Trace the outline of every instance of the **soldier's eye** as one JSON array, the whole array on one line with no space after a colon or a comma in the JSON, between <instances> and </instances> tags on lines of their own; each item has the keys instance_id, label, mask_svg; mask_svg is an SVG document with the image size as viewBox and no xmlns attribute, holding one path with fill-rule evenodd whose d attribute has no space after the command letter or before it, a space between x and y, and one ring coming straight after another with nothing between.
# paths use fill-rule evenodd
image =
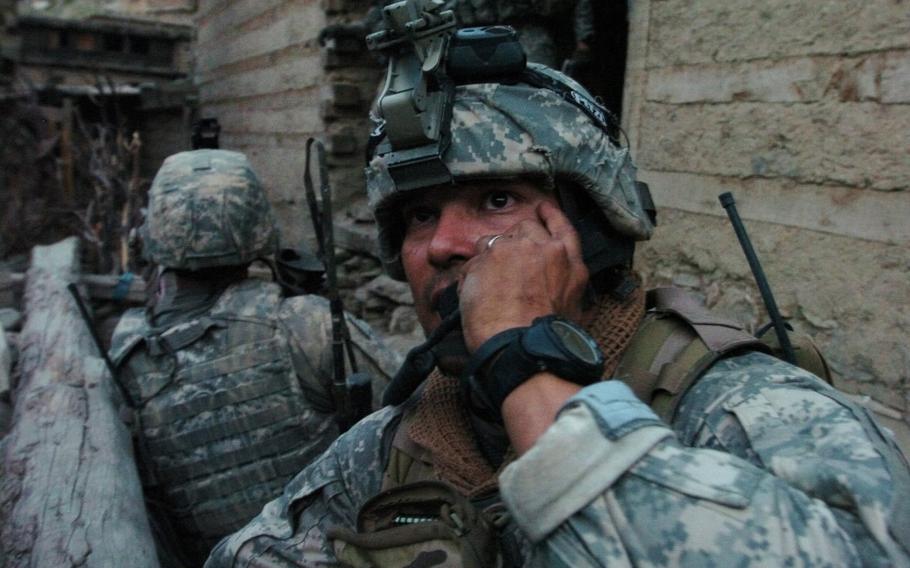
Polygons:
<instances>
[{"instance_id":1,"label":"soldier's eye","mask_svg":"<svg viewBox=\"0 0 910 568\"><path fill-rule=\"evenodd\" d=\"M424 206L419 206L405 210L404 215L405 225L409 227L416 225L420 225L432 221L435 217L435 212L432 208Z\"/></svg>"},{"instance_id":2,"label":"soldier's eye","mask_svg":"<svg viewBox=\"0 0 910 568\"><path fill-rule=\"evenodd\" d=\"M485 202L485 207L492 209L501 209L510 205L514 202L514 198L512 194L506 191L492 191L486 195Z\"/></svg>"}]
</instances>

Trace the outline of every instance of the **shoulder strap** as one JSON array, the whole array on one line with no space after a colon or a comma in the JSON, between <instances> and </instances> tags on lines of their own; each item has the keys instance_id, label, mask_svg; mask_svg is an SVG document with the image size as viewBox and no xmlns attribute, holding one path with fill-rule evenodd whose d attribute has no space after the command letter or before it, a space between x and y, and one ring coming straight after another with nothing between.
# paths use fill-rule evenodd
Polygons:
<instances>
[{"instance_id":1,"label":"shoulder strap","mask_svg":"<svg viewBox=\"0 0 910 568\"><path fill-rule=\"evenodd\" d=\"M670 314L680 317L688 324L711 351L723 353L742 347L754 347L761 344L755 337L745 332L740 324L712 313L694 296L685 290L678 288L667 287L654 289L647 292L646 306L659 314ZM768 351L763 346L761 351Z\"/></svg>"},{"instance_id":2,"label":"shoulder strap","mask_svg":"<svg viewBox=\"0 0 910 568\"><path fill-rule=\"evenodd\" d=\"M409 425L414 412L404 412L403 417L397 428L393 438L388 460L382 482L383 491L418 481L430 479L436 479L432 464L432 456L430 452L412 440L409 433ZM405 405L413 405L413 397Z\"/></svg>"},{"instance_id":3,"label":"shoulder strap","mask_svg":"<svg viewBox=\"0 0 910 568\"><path fill-rule=\"evenodd\" d=\"M657 414L667 422L672 418L684 394L700 375L715 362L733 352L746 349L768 352L767 346L743 330L739 324L711 313L691 294L679 288L658 288L648 292L646 302L647 314L617 367L616 376L626 381L639 398L651 405Z\"/></svg>"}]
</instances>

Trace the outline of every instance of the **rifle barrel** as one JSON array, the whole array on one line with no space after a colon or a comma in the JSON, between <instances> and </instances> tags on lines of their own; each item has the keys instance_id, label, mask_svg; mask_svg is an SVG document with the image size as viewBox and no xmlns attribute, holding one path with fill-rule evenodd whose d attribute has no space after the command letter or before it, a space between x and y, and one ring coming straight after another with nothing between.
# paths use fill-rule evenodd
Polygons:
<instances>
[{"instance_id":1,"label":"rifle barrel","mask_svg":"<svg viewBox=\"0 0 910 568\"><path fill-rule=\"evenodd\" d=\"M76 304L94 342L112 377L116 376L113 364L108 355L94 327L91 323L92 319L83 301L75 283L70 283L66 287L74 299Z\"/></svg>"},{"instance_id":2,"label":"rifle barrel","mask_svg":"<svg viewBox=\"0 0 910 568\"><path fill-rule=\"evenodd\" d=\"M114 383L120 392L123 399L131 408L136 408L135 403L128 391L120 382L114 366L97 333L87 308L75 283L68 283L67 288L74 300L88 330L101 356L104 361Z\"/></svg>"}]
</instances>

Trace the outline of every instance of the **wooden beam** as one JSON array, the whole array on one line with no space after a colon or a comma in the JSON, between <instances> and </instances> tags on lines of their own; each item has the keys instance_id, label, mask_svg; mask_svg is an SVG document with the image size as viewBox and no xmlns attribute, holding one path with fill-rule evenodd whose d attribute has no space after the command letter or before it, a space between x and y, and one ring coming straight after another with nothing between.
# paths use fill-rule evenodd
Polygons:
<instances>
[{"instance_id":1,"label":"wooden beam","mask_svg":"<svg viewBox=\"0 0 910 568\"><path fill-rule=\"evenodd\" d=\"M12 356L6 338L6 333L0 327L0 400L5 393L9 393L10 389L10 376L12 365Z\"/></svg>"},{"instance_id":2,"label":"wooden beam","mask_svg":"<svg viewBox=\"0 0 910 568\"><path fill-rule=\"evenodd\" d=\"M78 276L79 282L90 298L102 300L113 300L115 288L121 278L113 275L105 275L85 274ZM0 274L0 307L17 307L12 304L12 299L22 297L26 279L26 275L21 273ZM143 304L146 300L146 283L141 277L135 276L130 284L126 294L121 301L131 304Z\"/></svg>"},{"instance_id":3,"label":"wooden beam","mask_svg":"<svg viewBox=\"0 0 910 568\"><path fill-rule=\"evenodd\" d=\"M63 118L61 128L60 146L61 150L62 181L65 202L68 206L73 203L75 198L75 169L73 147L73 141L74 111L72 99L68 97L63 100Z\"/></svg>"},{"instance_id":4,"label":"wooden beam","mask_svg":"<svg viewBox=\"0 0 910 568\"><path fill-rule=\"evenodd\" d=\"M158 563L128 430L119 417L115 387L90 338L90 334L65 286L78 280L77 238L69 238L49 247L34 247L25 292L26 321L20 336L20 380L13 397L15 403L12 429L3 442L0 482L0 556L6 566L106 567L112 566L157 567Z\"/></svg>"}]
</instances>

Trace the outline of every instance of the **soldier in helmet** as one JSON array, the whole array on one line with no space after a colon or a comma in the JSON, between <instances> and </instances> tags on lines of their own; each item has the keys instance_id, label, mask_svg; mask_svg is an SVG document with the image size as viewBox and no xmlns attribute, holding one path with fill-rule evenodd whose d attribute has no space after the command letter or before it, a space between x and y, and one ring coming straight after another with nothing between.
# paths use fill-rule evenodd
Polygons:
<instances>
[{"instance_id":1,"label":"soldier in helmet","mask_svg":"<svg viewBox=\"0 0 910 568\"><path fill-rule=\"evenodd\" d=\"M112 355L132 405L137 435L136 447L147 498L167 564L199 565L214 543L252 518L267 501L278 495L289 478L322 452L339 434L331 392L332 359L328 352L331 325L327 300L309 294L284 299L277 283L246 277L249 264L277 253L277 231L271 208L245 155L223 150L197 150L169 156L158 172L149 191L148 215L140 232L145 258L159 267L157 291L150 308L127 311L114 333ZM357 358L383 386L398 359L376 339L367 325L352 317L348 320Z\"/></svg>"},{"instance_id":2,"label":"soldier in helmet","mask_svg":"<svg viewBox=\"0 0 910 568\"><path fill-rule=\"evenodd\" d=\"M447 142L438 156L406 147L391 115L379 128L389 138L377 144L365 174L387 272L409 283L428 341L386 390L386 407L360 422L303 472L255 520L217 545L206 566L630 566L635 565L800 566L908 565L910 469L891 438L866 413L816 376L775 358L735 324L714 316L674 289L645 294L631 271L633 242L651 237L656 218L628 153L611 139L600 109L576 82L550 69L531 65L519 76L456 87ZM424 162L404 160L419 151Z\"/></svg>"}]
</instances>

